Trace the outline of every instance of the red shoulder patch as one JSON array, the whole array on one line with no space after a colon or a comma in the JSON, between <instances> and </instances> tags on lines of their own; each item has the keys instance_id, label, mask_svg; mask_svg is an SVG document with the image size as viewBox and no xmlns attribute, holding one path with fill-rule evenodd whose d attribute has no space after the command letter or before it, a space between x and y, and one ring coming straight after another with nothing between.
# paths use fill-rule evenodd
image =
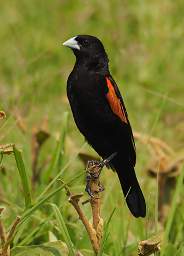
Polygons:
<instances>
[{"instance_id":1,"label":"red shoulder patch","mask_svg":"<svg viewBox=\"0 0 184 256\"><path fill-rule=\"evenodd\" d=\"M116 94L115 90L113 85L108 77L106 77L107 86L108 88L108 92L106 96L107 99L110 106L112 110L123 122L128 123L123 107L120 100Z\"/></svg>"}]
</instances>

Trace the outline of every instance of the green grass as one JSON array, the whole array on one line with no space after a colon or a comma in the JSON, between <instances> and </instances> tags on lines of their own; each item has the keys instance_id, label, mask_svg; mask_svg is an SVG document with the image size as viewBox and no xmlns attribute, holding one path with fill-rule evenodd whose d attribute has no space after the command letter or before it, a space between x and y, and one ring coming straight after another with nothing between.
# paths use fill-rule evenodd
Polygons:
<instances>
[{"instance_id":1,"label":"green grass","mask_svg":"<svg viewBox=\"0 0 184 256\"><path fill-rule=\"evenodd\" d=\"M62 46L62 42L72 36L79 34L92 34L101 38L109 55L111 71L122 93L129 113L129 117L134 130L164 139L177 153L183 153L184 139L184 133L183 72L184 68L183 51L184 2L180 0L148 1L144 0L124 1L117 0L101 1L31 0L1 1L0 16L0 110L4 110L7 115L7 120L0 120L0 144L7 143L15 143L14 154L4 155L1 164L5 170L0 169L0 204L6 208L2 218L7 230L17 215L22 216L22 221L18 227L12 246L42 244L49 241L49 232L53 233L58 240L65 241L70 249L78 249L85 255L92 255L92 250L85 230L72 207L68 202L61 180L69 184L72 192L83 192L85 188L84 167L77 157L78 152L87 152L95 155L94 151L85 143L75 126L66 96L66 81L74 63L74 58L71 52ZM148 213L145 219L136 219L131 216L124 202L116 174L107 169L102 172L102 181L105 187L103 195L102 215L108 227L104 241L103 247L105 255L136 255L137 243L140 239L147 239L161 226L157 221L157 181L147 176L144 170L151 159L146 146L137 141L137 163L136 168L138 177L145 195L148 207ZM166 221L163 227L166 243L162 250L162 255L183 255L184 247L183 241L184 233L184 205L182 201L184 194L182 173L175 189ZM32 192L31 187L31 137L33 128L42 126L44 118L48 118L48 130L51 136L45 143L41 149L38 162L40 168L49 159L42 169L40 179ZM26 132L22 131L19 126L16 117L20 113L26 124ZM90 219L90 210L88 206L84 206L84 212ZM55 204L55 216L49 203ZM116 209L111 219L113 209Z\"/></svg>"}]
</instances>

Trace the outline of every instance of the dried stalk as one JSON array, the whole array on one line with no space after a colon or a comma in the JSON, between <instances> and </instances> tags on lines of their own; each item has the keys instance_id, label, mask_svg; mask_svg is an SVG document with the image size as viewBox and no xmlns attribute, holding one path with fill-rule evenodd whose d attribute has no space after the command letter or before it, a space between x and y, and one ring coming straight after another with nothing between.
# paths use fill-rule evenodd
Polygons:
<instances>
[{"instance_id":1,"label":"dried stalk","mask_svg":"<svg viewBox=\"0 0 184 256\"><path fill-rule=\"evenodd\" d=\"M79 204L80 198L81 198L83 194L75 195L71 194L71 193L68 188L66 188L67 192L67 194L69 197L69 201L73 206L78 214L78 215L82 222L85 227L91 242L91 243L96 256L100 250L100 246L102 237L103 224L103 220L100 216L100 208L101 206L100 197L99 193L102 191L102 187L99 180L100 173L104 165L104 162L103 164L98 161L89 161L87 167L87 175L91 177L90 178L87 183L88 187L88 193L90 190L91 198L86 202L90 202L92 214L93 224L91 224L84 214Z\"/></svg>"},{"instance_id":2,"label":"dried stalk","mask_svg":"<svg viewBox=\"0 0 184 256\"><path fill-rule=\"evenodd\" d=\"M1 213L3 212L4 208L0 208L0 232L1 246L4 246L4 244L6 240L5 229L1 219Z\"/></svg>"},{"instance_id":3,"label":"dried stalk","mask_svg":"<svg viewBox=\"0 0 184 256\"><path fill-rule=\"evenodd\" d=\"M100 184L100 180L99 180L101 169L102 171L102 167L101 164L100 166L98 161L89 161L87 167L87 172L90 176L90 178L89 187L92 195L90 199L90 203L92 212L93 224L93 228L95 229L98 243L99 249L102 237L103 220L100 216L100 209L101 205L100 194L98 194L102 191L102 187Z\"/></svg>"},{"instance_id":4,"label":"dried stalk","mask_svg":"<svg viewBox=\"0 0 184 256\"><path fill-rule=\"evenodd\" d=\"M17 216L14 222L13 223L11 228L7 235L6 234L4 227L1 221L0 222L0 227L1 225L0 231L0 235L2 247L0 254L0 256L10 256L10 244L14 236L16 228L20 221L20 217ZM2 211L1 209L1 211L0 214Z\"/></svg>"},{"instance_id":5,"label":"dried stalk","mask_svg":"<svg viewBox=\"0 0 184 256\"><path fill-rule=\"evenodd\" d=\"M83 212L79 204L79 200L82 195L71 195L70 194L69 201L73 206L77 212L79 217L80 218L82 222L85 227L91 242L94 252L97 254L99 250L99 245L96 234L96 231L86 217Z\"/></svg>"}]
</instances>

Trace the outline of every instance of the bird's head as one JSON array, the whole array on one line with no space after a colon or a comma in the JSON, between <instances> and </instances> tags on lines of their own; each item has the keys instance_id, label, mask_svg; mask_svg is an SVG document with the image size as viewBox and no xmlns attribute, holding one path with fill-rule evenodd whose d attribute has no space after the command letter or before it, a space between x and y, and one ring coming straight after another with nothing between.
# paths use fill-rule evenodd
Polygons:
<instances>
[{"instance_id":1,"label":"bird's head","mask_svg":"<svg viewBox=\"0 0 184 256\"><path fill-rule=\"evenodd\" d=\"M97 38L93 36L87 35L80 35L73 37L63 43L63 45L68 47L72 49L78 61L79 60L93 62L103 62L101 61L108 63L108 59L103 45L101 41Z\"/></svg>"}]
</instances>

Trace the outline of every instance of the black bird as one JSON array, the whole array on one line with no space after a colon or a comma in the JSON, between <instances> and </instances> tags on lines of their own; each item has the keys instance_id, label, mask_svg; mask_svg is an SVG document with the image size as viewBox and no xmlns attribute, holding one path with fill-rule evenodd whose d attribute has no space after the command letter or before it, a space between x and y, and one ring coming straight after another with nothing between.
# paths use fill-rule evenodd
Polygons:
<instances>
[{"instance_id":1,"label":"black bird","mask_svg":"<svg viewBox=\"0 0 184 256\"><path fill-rule=\"evenodd\" d=\"M109 60L103 45L99 39L93 36L87 35L78 35L64 42L63 45L72 49L76 59L74 67L68 78L67 85L67 94L73 114L74 119L77 126L88 142L103 159L108 158L111 154L117 153L110 162L111 168L117 172L127 204L132 214L136 217L145 217L146 213L146 206L144 197L136 177L134 168L136 161L136 153L134 140L126 109L122 97L118 88L110 73L108 65Z\"/></svg>"}]
</instances>

